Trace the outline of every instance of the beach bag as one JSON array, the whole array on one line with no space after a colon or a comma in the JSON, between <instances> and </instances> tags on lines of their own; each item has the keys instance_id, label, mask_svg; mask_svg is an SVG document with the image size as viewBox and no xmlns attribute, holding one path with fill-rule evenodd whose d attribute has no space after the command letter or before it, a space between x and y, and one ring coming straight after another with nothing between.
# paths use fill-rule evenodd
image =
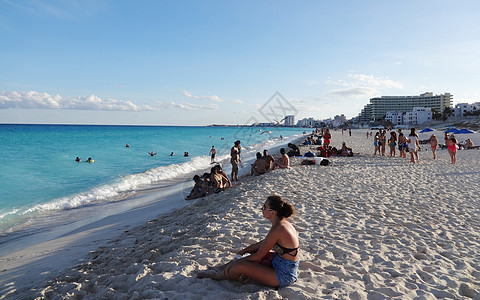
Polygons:
<instances>
[{"instance_id":1,"label":"beach bag","mask_svg":"<svg viewBox=\"0 0 480 300\"><path fill-rule=\"evenodd\" d=\"M305 153L304 156L307 157L314 157L315 155L313 152L309 151Z\"/></svg>"},{"instance_id":2,"label":"beach bag","mask_svg":"<svg viewBox=\"0 0 480 300\"><path fill-rule=\"evenodd\" d=\"M320 163L320 165L325 166L327 166L331 164L331 162L327 159L322 159Z\"/></svg>"}]
</instances>

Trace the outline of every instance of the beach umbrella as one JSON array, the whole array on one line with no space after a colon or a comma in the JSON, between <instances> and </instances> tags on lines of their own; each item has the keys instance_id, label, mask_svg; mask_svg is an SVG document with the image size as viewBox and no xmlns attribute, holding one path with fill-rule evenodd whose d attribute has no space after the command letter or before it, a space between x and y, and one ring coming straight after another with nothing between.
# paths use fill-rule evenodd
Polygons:
<instances>
[{"instance_id":1,"label":"beach umbrella","mask_svg":"<svg viewBox=\"0 0 480 300\"><path fill-rule=\"evenodd\" d=\"M456 132L454 133L457 134L468 134L475 133L475 132L464 128L464 129L459 130Z\"/></svg>"},{"instance_id":2,"label":"beach umbrella","mask_svg":"<svg viewBox=\"0 0 480 300\"><path fill-rule=\"evenodd\" d=\"M457 133L459 130L455 128L451 128L447 130L446 129L445 133L452 133L457 134Z\"/></svg>"},{"instance_id":3,"label":"beach umbrella","mask_svg":"<svg viewBox=\"0 0 480 300\"><path fill-rule=\"evenodd\" d=\"M420 132L420 133L424 133L434 131L434 130L430 128L426 128L421 131Z\"/></svg>"}]
</instances>

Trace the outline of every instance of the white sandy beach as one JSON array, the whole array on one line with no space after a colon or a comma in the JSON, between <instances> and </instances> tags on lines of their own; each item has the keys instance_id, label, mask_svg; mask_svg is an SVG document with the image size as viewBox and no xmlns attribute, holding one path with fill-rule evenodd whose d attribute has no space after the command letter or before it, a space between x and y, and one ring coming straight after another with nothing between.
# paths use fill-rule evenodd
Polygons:
<instances>
[{"instance_id":1,"label":"white sandy beach","mask_svg":"<svg viewBox=\"0 0 480 300\"><path fill-rule=\"evenodd\" d=\"M458 150L456 165L451 165L447 150L438 150L436 161L424 144L420 153L420 164L411 164L409 159L373 156L373 140L365 138L365 130L354 130L351 137L338 131L332 133L332 145L339 147L344 140L358 154L353 157L332 157L333 166L300 165L302 158L292 158L292 168L288 170L276 170L260 177L247 177L236 187L159 217L104 241L85 245L76 253L82 260L81 264L71 266L42 284L36 283L28 289L15 287L33 279L36 274L24 274L2 288L3 297L9 299L159 299L459 299L480 298L480 150ZM269 229L269 222L261 217L261 207L267 196L277 193L295 206L298 214L291 220L300 235L301 259L298 281L289 287L278 289L267 288L254 283L241 284L237 282L197 279L196 274L210 265L226 262L240 249L263 238ZM437 135L440 143L444 138ZM55 264L54 258L48 262Z\"/></svg>"}]
</instances>

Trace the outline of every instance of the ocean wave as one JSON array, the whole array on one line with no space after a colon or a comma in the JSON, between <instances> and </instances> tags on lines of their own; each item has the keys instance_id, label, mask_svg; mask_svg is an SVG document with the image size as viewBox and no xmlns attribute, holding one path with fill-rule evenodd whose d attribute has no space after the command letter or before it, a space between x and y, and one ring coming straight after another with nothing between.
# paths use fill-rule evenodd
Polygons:
<instances>
[{"instance_id":1,"label":"ocean wave","mask_svg":"<svg viewBox=\"0 0 480 300\"><path fill-rule=\"evenodd\" d=\"M184 182L193 183L190 176L194 174L202 174L209 171L212 166L211 161L209 156L197 156L186 162L153 168L141 173L127 175L119 178L110 183L95 187L86 191L56 199L49 202L22 208L16 208L10 211L0 214L0 222L7 221L18 216L24 219L34 215L49 213L56 211L69 210L109 203L123 200L153 185L172 184ZM254 161L256 152L261 152L265 149L269 149L271 153L278 150L284 144L297 138L302 135L293 135L281 141L279 140L267 140L260 143L244 146L242 149L242 162L247 163ZM228 174L230 166L230 154L225 154L217 157L216 162L224 165L224 169Z\"/></svg>"}]
</instances>

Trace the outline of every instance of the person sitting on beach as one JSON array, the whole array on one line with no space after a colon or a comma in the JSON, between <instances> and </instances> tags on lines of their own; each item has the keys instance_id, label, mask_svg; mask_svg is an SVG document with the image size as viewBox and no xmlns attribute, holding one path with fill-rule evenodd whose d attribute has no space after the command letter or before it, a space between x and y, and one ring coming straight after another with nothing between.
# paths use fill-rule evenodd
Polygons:
<instances>
[{"instance_id":1,"label":"person sitting on beach","mask_svg":"<svg viewBox=\"0 0 480 300\"><path fill-rule=\"evenodd\" d=\"M456 154L458 141L457 140L453 134L449 137L448 136L448 135L445 131L444 140L445 138L445 143L447 147L449 154L451 158L451 163L454 164L456 163Z\"/></svg>"},{"instance_id":2,"label":"person sitting on beach","mask_svg":"<svg viewBox=\"0 0 480 300\"><path fill-rule=\"evenodd\" d=\"M274 161L274 157L273 156L269 154L267 149L264 149L263 154L263 159L268 163L268 167L267 171L271 169L272 169Z\"/></svg>"},{"instance_id":3,"label":"person sitting on beach","mask_svg":"<svg viewBox=\"0 0 480 300\"><path fill-rule=\"evenodd\" d=\"M76 157L75 161L77 162L81 162L81 158L77 157Z\"/></svg>"},{"instance_id":4,"label":"person sitting on beach","mask_svg":"<svg viewBox=\"0 0 480 300\"><path fill-rule=\"evenodd\" d=\"M201 178L203 181L202 185L202 189L205 190L206 194L208 195L214 192L214 183L210 180L211 176L211 173L205 172L201 177Z\"/></svg>"},{"instance_id":5,"label":"person sitting on beach","mask_svg":"<svg viewBox=\"0 0 480 300\"><path fill-rule=\"evenodd\" d=\"M339 156L353 156L353 153L352 148L350 148L346 146L346 142L343 142L342 145L342 147L338 153Z\"/></svg>"},{"instance_id":6,"label":"person sitting on beach","mask_svg":"<svg viewBox=\"0 0 480 300\"><path fill-rule=\"evenodd\" d=\"M150 156L154 156L158 153L157 152L151 151L147 151Z\"/></svg>"},{"instance_id":7,"label":"person sitting on beach","mask_svg":"<svg viewBox=\"0 0 480 300\"><path fill-rule=\"evenodd\" d=\"M278 160L274 162L274 164L273 169L277 169L280 168L284 169L289 168L289 161L290 163L289 157L286 153L285 148L281 148L280 151L280 152L282 155L282 157Z\"/></svg>"},{"instance_id":8,"label":"person sitting on beach","mask_svg":"<svg viewBox=\"0 0 480 300\"><path fill-rule=\"evenodd\" d=\"M231 182L227 175L223 171L220 165L215 165L215 166L211 168L210 179L210 180L215 191L218 192L226 188L231 186Z\"/></svg>"},{"instance_id":9,"label":"person sitting on beach","mask_svg":"<svg viewBox=\"0 0 480 300\"><path fill-rule=\"evenodd\" d=\"M251 175L255 175L256 176L264 174L269 170L270 164L264 159L263 158L261 153L259 152L256 153L257 160L252 164L251 171Z\"/></svg>"},{"instance_id":10,"label":"person sitting on beach","mask_svg":"<svg viewBox=\"0 0 480 300\"><path fill-rule=\"evenodd\" d=\"M467 149L474 149L474 145L472 141L470 140L472 139L468 139L465 141L465 145Z\"/></svg>"},{"instance_id":11,"label":"person sitting on beach","mask_svg":"<svg viewBox=\"0 0 480 300\"><path fill-rule=\"evenodd\" d=\"M263 217L269 220L272 225L266 237L261 241L251 245L237 252L237 256L245 256L226 264L214 267L209 267L209 270L197 273L197 278L210 278L216 280L237 280L245 282L245 279L250 279L264 285L272 287L284 287L292 284L297 280L299 263L299 241L298 234L293 226L289 221L289 217L295 213L294 207L279 196L274 195L267 198L263 205L262 210Z\"/></svg>"},{"instance_id":12,"label":"person sitting on beach","mask_svg":"<svg viewBox=\"0 0 480 300\"><path fill-rule=\"evenodd\" d=\"M198 198L203 197L207 194L207 190L203 187L204 182L199 175L195 175L193 178L195 184L190 193L186 198L186 200L190 200Z\"/></svg>"},{"instance_id":13,"label":"person sitting on beach","mask_svg":"<svg viewBox=\"0 0 480 300\"><path fill-rule=\"evenodd\" d=\"M436 152L438 144L438 142L435 135L433 134L432 134L429 140L431 147L433 155L433 159L436 159Z\"/></svg>"},{"instance_id":14,"label":"person sitting on beach","mask_svg":"<svg viewBox=\"0 0 480 300\"><path fill-rule=\"evenodd\" d=\"M299 156L301 155L300 152L299 148L295 144L289 143L286 145L293 150L290 150L287 155L291 157L292 156Z\"/></svg>"}]
</instances>

